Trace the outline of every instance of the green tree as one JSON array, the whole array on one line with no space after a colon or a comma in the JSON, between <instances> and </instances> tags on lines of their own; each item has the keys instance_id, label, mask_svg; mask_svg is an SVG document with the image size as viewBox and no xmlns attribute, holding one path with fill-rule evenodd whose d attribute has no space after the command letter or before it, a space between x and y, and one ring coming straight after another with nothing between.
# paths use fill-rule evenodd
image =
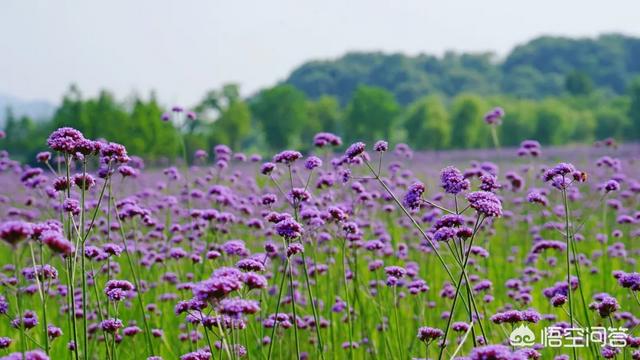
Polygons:
<instances>
[{"instance_id":1,"label":"green tree","mask_svg":"<svg viewBox=\"0 0 640 360\"><path fill-rule=\"evenodd\" d=\"M475 95L467 95L469 94L456 97L452 105L451 115L452 131L451 143L454 148L470 148L487 146L489 142L489 134L488 125L484 123L483 118L484 113L488 107L483 103L482 99Z\"/></svg>"},{"instance_id":2,"label":"green tree","mask_svg":"<svg viewBox=\"0 0 640 360\"><path fill-rule=\"evenodd\" d=\"M574 130L575 122L575 118L568 107L555 99L548 99L540 103L536 112L536 129L533 137L542 144L547 145L561 145L566 143L570 138Z\"/></svg>"},{"instance_id":3,"label":"green tree","mask_svg":"<svg viewBox=\"0 0 640 360\"><path fill-rule=\"evenodd\" d=\"M630 131L627 136L628 139L636 141L640 139L640 77L633 79L628 91L630 99L630 103L628 111L628 117L630 121Z\"/></svg>"},{"instance_id":4,"label":"green tree","mask_svg":"<svg viewBox=\"0 0 640 360\"><path fill-rule=\"evenodd\" d=\"M404 116L403 123L406 130L408 142L416 149L443 149L449 146L451 137L451 126L446 108L444 106L440 97L434 95L422 98L410 106Z\"/></svg>"},{"instance_id":5,"label":"green tree","mask_svg":"<svg viewBox=\"0 0 640 360\"><path fill-rule=\"evenodd\" d=\"M347 108L346 115L346 120L344 124L344 134L348 142L359 140L370 142L380 139L390 139L391 132L391 128L399 111L399 106L391 93L381 88L366 86L363 85L357 88L352 99Z\"/></svg>"},{"instance_id":6,"label":"green tree","mask_svg":"<svg viewBox=\"0 0 640 360\"><path fill-rule=\"evenodd\" d=\"M242 101L236 100L229 103L212 126L212 137L217 144L225 144L236 150L241 149L243 141L248 137L251 131L251 113L248 105Z\"/></svg>"},{"instance_id":7,"label":"green tree","mask_svg":"<svg viewBox=\"0 0 640 360\"><path fill-rule=\"evenodd\" d=\"M282 150L299 144L301 132L308 120L307 116L306 101L305 95L294 87L290 85L277 85L279 86L264 90L258 95L251 107L253 114L259 122L264 130L267 144L272 151Z\"/></svg>"},{"instance_id":8,"label":"green tree","mask_svg":"<svg viewBox=\"0 0 640 360\"><path fill-rule=\"evenodd\" d=\"M587 95L592 92L593 88L592 82L588 75L582 72L577 71L573 71L568 74L565 78L565 88L571 95L578 96Z\"/></svg>"},{"instance_id":9,"label":"green tree","mask_svg":"<svg viewBox=\"0 0 640 360\"><path fill-rule=\"evenodd\" d=\"M514 147L519 145L524 139L533 139L536 126L536 111L537 103L529 100L523 100L503 99L499 102L494 102L501 104L505 110L507 116L499 127L501 144L504 146Z\"/></svg>"},{"instance_id":10,"label":"green tree","mask_svg":"<svg viewBox=\"0 0 640 360\"><path fill-rule=\"evenodd\" d=\"M596 122L595 135L597 139L604 139L611 137L618 139L622 139L625 135L626 130L629 128L629 119L622 109L610 106L600 108L595 112Z\"/></svg>"}]
</instances>

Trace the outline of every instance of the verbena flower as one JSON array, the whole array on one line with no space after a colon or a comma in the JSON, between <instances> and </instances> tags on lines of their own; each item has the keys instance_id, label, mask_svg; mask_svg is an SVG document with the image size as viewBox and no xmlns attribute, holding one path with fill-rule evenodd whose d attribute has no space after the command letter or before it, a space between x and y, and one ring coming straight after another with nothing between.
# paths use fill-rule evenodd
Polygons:
<instances>
[{"instance_id":1,"label":"verbena flower","mask_svg":"<svg viewBox=\"0 0 640 360\"><path fill-rule=\"evenodd\" d=\"M420 182L415 182L409 186L408 190L405 194L403 200L403 205L411 209L418 209L421 205L422 199L421 197L425 190L425 186Z\"/></svg>"},{"instance_id":2,"label":"verbena flower","mask_svg":"<svg viewBox=\"0 0 640 360\"><path fill-rule=\"evenodd\" d=\"M457 194L470 188L470 183L457 168L450 166L443 169L442 170L440 175L441 185L445 192L451 194Z\"/></svg>"},{"instance_id":3,"label":"verbena flower","mask_svg":"<svg viewBox=\"0 0 640 360\"><path fill-rule=\"evenodd\" d=\"M471 208L475 209L478 213L482 214L488 217L498 217L502 216L502 204L496 195L490 192L482 191L479 191L470 193L466 196L468 202Z\"/></svg>"},{"instance_id":4,"label":"verbena flower","mask_svg":"<svg viewBox=\"0 0 640 360\"><path fill-rule=\"evenodd\" d=\"M349 146L345 152L345 157L348 159L353 159L358 156L364 153L366 147L365 143L361 142L356 142Z\"/></svg>"}]
</instances>

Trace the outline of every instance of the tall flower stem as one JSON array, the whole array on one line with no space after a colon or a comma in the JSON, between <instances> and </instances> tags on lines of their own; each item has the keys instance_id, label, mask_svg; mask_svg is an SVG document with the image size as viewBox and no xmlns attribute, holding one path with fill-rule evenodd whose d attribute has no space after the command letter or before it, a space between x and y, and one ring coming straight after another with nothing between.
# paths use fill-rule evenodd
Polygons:
<instances>
[{"instance_id":1,"label":"tall flower stem","mask_svg":"<svg viewBox=\"0 0 640 360\"><path fill-rule=\"evenodd\" d=\"M563 188L561 192L563 201L564 208L565 222L565 236L567 249L566 252L566 260L567 282L567 295L569 306L569 311L570 323L571 327L573 327L575 320L574 321L573 304L573 299L571 285L571 268L570 264L571 250L570 220L569 208L567 196L566 189ZM573 358L577 360L577 352L575 347L573 347ZM575 258L574 261L578 261Z\"/></svg>"},{"instance_id":2,"label":"tall flower stem","mask_svg":"<svg viewBox=\"0 0 640 360\"><path fill-rule=\"evenodd\" d=\"M284 286L284 282L287 276L287 271L289 266L289 262L288 258L287 258L283 272L282 278L280 283L278 296L276 304L275 314L274 325L272 329L267 359L271 359L275 333L278 323L278 313L282 296Z\"/></svg>"},{"instance_id":3,"label":"tall flower stem","mask_svg":"<svg viewBox=\"0 0 640 360\"><path fill-rule=\"evenodd\" d=\"M320 321L316 307L316 302L312 292L311 286L308 275L307 262L305 254L305 251L302 251L302 261L305 280L305 286L306 286L311 305L314 318L316 335L318 339L318 352L322 360L324 360L324 352L322 339L320 331ZM293 180L291 168L290 166L288 167L290 184L292 191L293 189ZM298 205L295 201L292 205L294 209L295 220L298 221L298 213L297 209ZM311 177L310 173L305 186L305 192L308 187Z\"/></svg>"},{"instance_id":4,"label":"tall flower stem","mask_svg":"<svg viewBox=\"0 0 640 360\"><path fill-rule=\"evenodd\" d=\"M20 262L21 259L19 250L15 248L13 250L15 269L15 276L17 280L16 287L16 293L17 315L18 323L20 331L20 348L22 359L25 359L26 345L26 337L23 318L22 309L22 297L20 291L20 278L19 274Z\"/></svg>"},{"instance_id":5,"label":"tall flower stem","mask_svg":"<svg viewBox=\"0 0 640 360\"><path fill-rule=\"evenodd\" d=\"M473 230L473 233L470 239L470 243L468 248L465 254L461 269L461 273L456 286L456 290L451 308L444 333L442 346L440 348L439 359L442 359L446 345L446 341L454 315L455 311L456 303L460 293L461 283L463 280L470 255L470 252L477 232L484 219L481 218L480 214L478 214ZM460 296L460 298L464 300L464 298Z\"/></svg>"},{"instance_id":6,"label":"tall flower stem","mask_svg":"<svg viewBox=\"0 0 640 360\"><path fill-rule=\"evenodd\" d=\"M498 136L497 131L497 127L494 125L492 125L490 126L492 139L495 149L498 150L500 149L500 145Z\"/></svg>"},{"instance_id":7,"label":"tall flower stem","mask_svg":"<svg viewBox=\"0 0 640 360\"><path fill-rule=\"evenodd\" d=\"M295 344L297 359L301 358L300 357L300 350L298 330L297 315L296 309L295 292L293 277L293 268L290 264L289 269L290 295L291 299L291 305L293 317L293 324Z\"/></svg>"},{"instance_id":8,"label":"tall flower stem","mask_svg":"<svg viewBox=\"0 0 640 360\"><path fill-rule=\"evenodd\" d=\"M43 316L43 333L45 344L45 351L48 356L49 353L48 325L45 290L43 282L45 278L43 275L41 282L38 275L36 259L32 243L29 243L30 252L31 254L34 272L40 298ZM42 243L40 243L40 264L42 272L44 268L43 256L42 254L43 248Z\"/></svg>"},{"instance_id":9,"label":"tall flower stem","mask_svg":"<svg viewBox=\"0 0 640 360\"><path fill-rule=\"evenodd\" d=\"M68 309L70 325L72 332L74 348L73 351L75 359L79 360L78 347L79 347L77 333L77 328L75 312L75 288L74 284L75 272L75 264L74 264L71 256L66 258L67 264L67 280L69 303L68 301L69 309ZM70 155L66 154L64 155L66 172L66 181L68 185L66 193L68 199L70 196L70 189L71 179L70 172L71 160ZM71 224L72 220L70 212L67 215L67 224L66 229L68 239L72 240L72 228Z\"/></svg>"},{"instance_id":10,"label":"tall flower stem","mask_svg":"<svg viewBox=\"0 0 640 360\"><path fill-rule=\"evenodd\" d=\"M147 351L150 356L154 355L153 345L152 345L150 329L146 316L145 308L142 297L142 291L138 277L127 245L126 235L124 231L124 227L121 221L116 204L115 198L109 194L110 199L113 203L113 207L116 212L116 218L118 222L123 244L124 250L130 269L133 278L137 296L139 308L142 317L145 330L145 337L147 345Z\"/></svg>"},{"instance_id":11,"label":"tall flower stem","mask_svg":"<svg viewBox=\"0 0 640 360\"><path fill-rule=\"evenodd\" d=\"M80 250L81 268L82 290L83 323L83 355L86 360L89 354L88 343L87 302L87 297L88 293L87 288L86 274L85 257L84 255L85 251L85 198L86 186L86 160L83 160L83 165L81 193L80 231L81 246Z\"/></svg>"},{"instance_id":12,"label":"tall flower stem","mask_svg":"<svg viewBox=\"0 0 640 360\"><path fill-rule=\"evenodd\" d=\"M349 346L349 355L350 359L353 359L353 328L351 314L351 310L349 296L348 286L347 282L346 265L345 266L346 258L346 238L343 242L341 257L342 256L341 262L342 266L343 278L347 315L348 328Z\"/></svg>"}]
</instances>

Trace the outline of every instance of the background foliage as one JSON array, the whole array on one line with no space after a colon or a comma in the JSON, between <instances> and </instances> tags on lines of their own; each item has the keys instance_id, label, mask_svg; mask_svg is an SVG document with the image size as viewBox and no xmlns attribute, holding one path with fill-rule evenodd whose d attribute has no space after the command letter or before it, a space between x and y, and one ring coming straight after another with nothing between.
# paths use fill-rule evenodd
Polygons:
<instances>
[{"instance_id":1,"label":"background foliage","mask_svg":"<svg viewBox=\"0 0 640 360\"><path fill-rule=\"evenodd\" d=\"M541 37L517 47L500 62L492 53L471 54L450 52L441 57L422 55L412 57L400 54L366 53L349 53L336 60L308 62L293 71L287 80L246 99L242 98L237 85L231 84L209 92L193 108L200 119L184 128L189 154L199 148L208 150L217 143L229 144L235 150L264 152L290 147L308 148L313 134L320 131L334 132L342 135L346 143L356 140L372 141L381 138L406 142L416 149L480 148L492 146L489 130L482 120L483 114L494 106L502 106L508 114L499 130L503 145L514 146L525 138L535 138L545 145L560 145L613 137L620 140L635 141L640 140L640 39L611 33L592 39ZM83 97L79 89L72 85L51 120L37 122L27 117L16 118L8 108L4 148L17 157L32 159L52 129L61 126L74 126L93 139L103 137L125 144L130 152L152 160L180 157L181 149L178 130L159 119L164 110L152 94L147 99L137 96L120 101L105 90L94 98Z\"/></svg>"}]
</instances>

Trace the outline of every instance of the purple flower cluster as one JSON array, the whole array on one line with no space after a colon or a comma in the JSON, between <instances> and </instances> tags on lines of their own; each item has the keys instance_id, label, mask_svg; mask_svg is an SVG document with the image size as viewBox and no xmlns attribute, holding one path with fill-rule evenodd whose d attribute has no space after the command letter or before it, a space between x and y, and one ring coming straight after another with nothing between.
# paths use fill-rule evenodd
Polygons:
<instances>
[{"instance_id":1,"label":"purple flower cluster","mask_svg":"<svg viewBox=\"0 0 640 360\"><path fill-rule=\"evenodd\" d=\"M498 125L501 123L502 119L505 115L505 114L504 110L500 107L495 107L485 114L484 119L484 120L487 124L494 125Z\"/></svg>"},{"instance_id":2,"label":"purple flower cluster","mask_svg":"<svg viewBox=\"0 0 640 360\"><path fill-rule=\"evenodd\" d=\"M441 185L445 192L451 194L458 194L470 188L470 184L469 180L464 177L460 170L452 166L450 166L443 169L440 174Z\"/></svg>"},{"instance_id":3,"label":"purple flower cluster","mask_svg":"<svg viewBox=\"0 0 640 360\"><path fill-rule=\"evenodd\" d=\"M134 287L131 283L125 280L110 280L105 284L104 292L110 300L116 302L121 301L126 299L129 292L133 291Z\"/></svg>"},{"instance_id":4,"label":"purple flower cluster","mask_svg":"<svg viewBox=\"0 0 640 360\"><path fill-rule=\"evenodd\" d=\"M424 185L420 182L415 182L410 185L407 191L404 196L403 201L403 205L411 209L416 209L420 208L422 201L422 195L426 189Z\"/></svg>"},{"instance_id":5,"label":"purple flower cluster","mask_svg":"<svg viewBox=\"0 0 640 360\"><path fill-rule=\"evenodd\" d=\"M479 213L485 216L490 217L498 217L502 216L502 204L496 195L490 192L482 191L478 191L470 193L466 196L467 201L469 202L469 206L474 209Z\"/></svg>"},{"instance_id":6,"label":"purple flower cluster","mask_svg":"<svg viewBox=\"0 0 640 360\"><path fill-rule=\"evenodd\" d=\"M331 133L321 132L323 133L319 133L314 136L313 142L316 147L322 148L328 145L334 146L338 146L342 145L342 141L340 137Z\"/></svg>"}]
</instances>

